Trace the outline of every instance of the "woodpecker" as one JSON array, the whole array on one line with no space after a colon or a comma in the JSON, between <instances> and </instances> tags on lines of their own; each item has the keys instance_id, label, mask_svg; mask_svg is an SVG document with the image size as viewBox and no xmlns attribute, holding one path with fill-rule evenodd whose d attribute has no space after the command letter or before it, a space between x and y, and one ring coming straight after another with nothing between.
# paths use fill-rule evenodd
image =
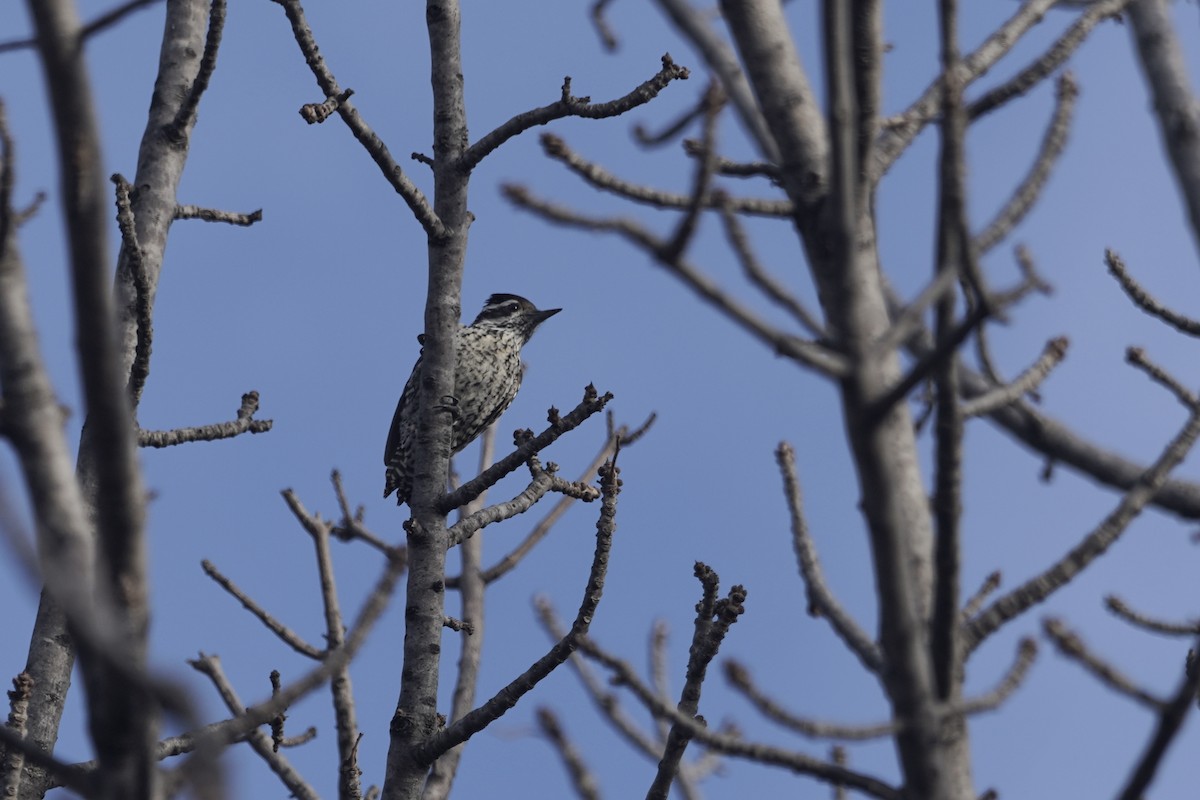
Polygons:
<instances>
[{"instance_id":1,"label":"woodpecker","mask_svg":"<svg viewBox=\"0 0 1200 800\"><path fill-rule=\"evenodd\" d=\"M470 326L460 325L454 337L454 349L456 362L454 392L456 414L452 430L452 452L457 453L474 440L506 410L519 390L523 373L520 352L538 326L562 309L539 310L528 299L512 294L492 294ZM419 384L422 362L419 357L401 395L389 429L384 456L386 468L385 498L396 490L398 505L408 502L412 488L412 462L419 411Z\"/></svg>"}]
</instances>

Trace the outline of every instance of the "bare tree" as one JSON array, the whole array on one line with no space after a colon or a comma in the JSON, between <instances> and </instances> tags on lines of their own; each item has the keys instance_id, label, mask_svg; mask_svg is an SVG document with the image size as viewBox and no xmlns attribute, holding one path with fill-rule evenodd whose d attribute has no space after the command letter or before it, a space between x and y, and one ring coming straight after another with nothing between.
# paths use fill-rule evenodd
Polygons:
<instances>
[{"instance_id":1,"label":"bare tree","mask_svg":"<svg viewBox=\"0 0 1200 800\"><path fill-rule=\"evenodd\" d=\"M603 105L572 96L568 79L559 102L517 116L471 146L467 139L457 3L432 4L428 15L435 97L432 201L412 183L340 88L319 53L298 1L280 3L325 99L300 109L310 125L338 113L412 212L428 237L430 264L416 476L407 547L391 546L365 528L333 475L343 521L336 526L308 512L290 489L283 498L315 543L326 629L323 649L303 641L207 561L204 570L283 641L318 663L307 675L285 686L274 672L271 700L246 708L214 657L201 655L192 665L212 680L233 716L164 743L155 740L163 710L197 724L189 699L147 671L148 596L143 525L146 499L134 454L136 446L164 447L270 430L270 422L257 422L258 392L245 394L235 422L169 431L145 431L136 424L136 409L149 374L154 299L168 231L173 220L195 218L249 225L262 217L180 205L176 197L199 104L215 67L226 15L225 2L169 2L159 76L134 182L114 174L116 215L122 243L115 292L109 289L106 185L84 51L88 38L146 3L128 3L85 25L71 2L30 3L36 36L6 45L6 50L33 46L41 57L57 128L62 206L70 252L87 416L76 477L65 470L66 452L57 402L44 372L30 317L16 235L20 215L13 208L14 143L4 130L3 239L7 282L5 389L10 418L39 527L40 575L46 583L27 667L17 680L7 744L6 788L15 796L41 797L50 786L67 784L89 796L154 797L171 795L186 781L207 796L223 791L211 764L222 746L247 738L296 795L315 795L277 751L286 743L283 709L328 680L333 691L340 760L339 796L362 797L357 760L358 734L348 666L405 568L409 574L403 673L383 794L393 798L419 795L433 763L505 712L577 647L601 597L619 490L615 449L637 437L610 422L601 462L574 483L557 477L557 465L541 466L536 454L598 412L612 397L587 386L582 403L565 415L551 407L546 431L519 431L515 451L447 495L452 404L453 348L468 231L467 183L473 168L511 137L560 117L613 117L652 99L671 81L688 75L665 56L659 73L624 97ZM602 499L595 556L577 621L567 635L499 694L473 709L475 669L464 663L457 714L448 728L436 709L443 626L482 636L481 619L450 620L443 610L447 552L488 525L522 513L551 491L582 501ZM354 624L348 628L340 609L330 549L333 535L370 544L383 553L383 573ZM76 653L81 655L96 763L66 766L49 755L54 747ZM452 527L446 513L480 500L489 487L524 464L533 480L517 499L492 506L475 505ZM194 754L168 773L159 773L157 760L189 750ZM479 592L484 578L476 571L457 582L464 593ZM448 792L453 766L440 772ZM601 489L585 484L599 470ZM270 722L271 740L255 729Z\"/></svg>"},{"instance_id":2,"label":"bare tree","mask_svg":"<svg viewBox=\"0 0 1200 800\"><path fill-rule=\"evenodd\" d=\"M665 236L629 217L596 217L539 197L523 185L507 187L514 204L559 225L618 234L774 352L827 378L836 387L860 490L877 592L878 635L870 636L844 610L823 579L805 518L794 452L785 441L777 451L811 615L825 618L889 697L891 722L855 731L802 720L753 685L745 668L730 663L729 679L766 715L812 737L851 738L892 737L903 777L895 787L828 761L708 732L695 718L695 703L675 707L638 679L629 665L590 642L582 651L614 672L655 715L672 721L671 737L693 738L717 751L788 768L875 797L974 798L967 716L998 704L1023 677L1035 650L1028 639L1005 681L988 698L966 699L963 685L968 659L984 639L1070 582L1112 545L1146 506L1154 502L1187 518L1195 516L1194 485L1168 480L1200 435L1195 396L1136 347L1127 360L1174 394L1188 412L1186 422L1151 466L1140 466L1104 451L1034 410L1026 399L1066 354L1067 339L1053 339L1029 369L1009 382L992 364L986 332L1026 295L1048 287L1025 250L1016 252L1023 277L1013 288L993 289L980 257L1005 239L1035 203L1063 148L1078 87L1070 73L1059 74L1055 110L1031 171L992 221L976 233L967 210L967 126L1053 76L1098 23L1127 11L1176 178L1198 234L1194 206L1198 108L1164 2L1082 2L1071 28L1013 78L969 102L965 91L998 62L1056 3L1027 1L975 51L963 52L956 1L938 4L940 72L923 95L897 116L883 116L883 4L876 1L820 4L824 104L818 102L778 1L720 3L725 35L705 11L682 0L660 0L658 6L714 73L712 87L692 112L647 144L672 142L698 118L699 138L683 142L696 172L690 191L679 195L624 180L546 133L543 150L596 187L639 203L679 210L678 224ZM1115 509L1050 568L989 603L999 581L991 580L964 605L962 588L964 427L969 417L988 417L1053 463L1061 462L1124 491ZM892 165L925 126L938 125L936 244L932 276L913 300L902 299L877 244L876 191ZM791 317L774 325L709 276L688 253L705 209L721 217L730 245L752 285ZM757 213L791 222L821 307L813 313L787 288L795 279L765 270L741 219ZM1169 702L1135 691L1161 716L1160 725L1119 796L1141 796L1200 686L1190 655L1178 691ZM717 119L726 103L748 134L760 160L732 161L716 146ZM1108 265L1136 305L1185 333L1195 331L1179 314L1147 295L1110 251ZM787 194L783 204L744 198L715 185L720 177L768 179ZM1052 623L1047 635L1105 676L1113 671ZM932 418L932 487L922 479L917 430ZM924 386L923 408L915 422L907 399ZM712 656L692 646L688 675ZM977 346L973 365L962 352L973 339ZM611 25L598 25L603 41L614 41ZM648 796L665 796L667 782L654 784ZM1195 637L1195 627L1183 624L1172 631Z\"/></svg>"},{"instance_id":3,"label":"bare tree","mask_svg":"<svg viewBox=\"0 0 1200 800\"><path fill-rule=\"evenodd\" d=\"M211 684L224 709L214 716L181 679L161 673L151 656L152 581L148 489L137 451L267 432L257 390L244 393L233 421L155 431L141 426L168 236L175 222L194 219L251 227L264 216L193 205L180 187L227 30L225 0L167 0L157 75L133 179L108 173L87 48L151 2L132 0L85 22L70 0L28 2L33 35L0 43L0 53L37 52L53 122L59 185L53 196L64 225L83 416L77 463L72 472L63 409L36 326L20 240L39 203L22 210L17 181L22 145L0 112L0 423L18 459L37 545L33 553L21 514L5 513L0 526L41 592L24 670L14 679L8 727L0 728L5 796L38 799L57 786L87 797L227 796L221 754L245 742L294 797L320 797L322 779L342 798L447 798L469 745L568 661L602 716L637 755L658 764L644 776L647 797L702 797L704 781L733 760L783 769L828 784L837 797L976 798L971 721L1013 696L1035 664L1035 640L1022 638L1004 675L984 693L968 689L967 665L986 640L1086 572L1149 506L1186 520L1200 518L1200 484L1171 477L1200 435L1200 398L1143 348L1130 346L1125 359L1183 407L1186 417L1149 462L1123 457L1037 407L1039 389L1068 353L1066 337L1052 337L1017 376L1006 379L993 352L993 334L1054 277L1018 246L1014 281L999 286L990 254L1028 217L1065 150L1084 76L1063 69L1094 32L1119 20L1128 26L1193 236L1200 242L1200 113L1164 0L1024 1L974 49L965 46L956 0L937 4L937 67L925 90L890 117L882 2L825 0L816 13L771 0L722 0L717 14L682 0L655 3L696 61L663 55L607 101L577 95L570 76L547 104L505 115L482 136L470 136L463 12L457 0L427 0L425 17L432 96L431 149L405 168L367 117L380 112L340 80L299 0L277 0L276 27L318 86L297 111L309 126L344 123L360 164L372 164L427 252L418 431L410 516L367 517L341 473L333 471L333 516L309 511L297 490L283 490L284 504L313 550L321 644L294 626L263 584L207 558L202 571L305 667L271 672L269 695L250 705L227 661L204 651L188 663ZM568 481L545 456L552 444L585 438L614 396L589 384L568 413L551 407L539 432L521 426L508 442L488 433L475 475L460 479L451 471L455 332L460 322L477 170L552 122L540 139L545 156L600 190L657 212L603 214L541 188L550 170L505 185L504 197L542 220L619 239L788 365L821 379L834 393L868 544L877 630L871 633L825 579L795 446L783 440L774 451L791 531L772 534L793 547L808 613L825 621L885 699L886 715L873 725L820 721L799 712L807 697L759 685L754 652L720 663L728 688L760 715L799 736L843 742L821 754L760 737L744 723L706 721L718 653L755 608L756 574L722 591L721 567L674 551L662 575L689 563L700 586L681 691L672 691L672 658L665 626L652 628L649 679L592 632L614 552L621 454L648 430L618 424L610 408L596 457ZM965 474L977 469L963 440L983 419L1045 460L1110 487L1116 500L1061 556L1001 595L998 572L973 591L963 565L974 539L964 511ZM552 644L494 667L483 658L489 595L579 503L593 503L590 558L576 550L583 595L569 624L541 597L535 610ZM1116 796L1142 797L1196 699L1200 672L1181 650L1169 696L1128 676L1054 617L1041 627L1060 652L1156 719ZM971 127L1053 79L1054 106L1032 163L997 212L981 226L970 202ZM683 191L628 178L569 144L585 128L642 108L690 77L695 101L656 133L635 125L634 139L650 151L680 142L689 183ZM937 132L933 256L919 281L880 246L879 195L897 163L928 128ZM577 796L602 797L610 755L576 745L571 735L594 716L542 703L536 727L560 757ZM307 697L327 686L333 711L335 777L292 763L321 728L289 729ZM1104 262L1133 305L1176 331L1196 336L1200 323L1144 288L1113 245ZM367 640L394 642L393 658L374 661L396 699L386 733L361 721L382 699L355 689ZM498 561L484 560L482 529L529 512L552 493L554 506ZM72 763L55 751L70 698L85 704L92 761ZM1139 629L1195 640L1196 622L1159 620L1112 596L1108 607ZM601 45L625 61L620 5L599 1L589 16ZM858 766L852 743L884 740L895 746L893 772ZM1032 56L1014 56L1050 14L1063 21L1059 34ZM653 493L699 506L707 502L650 475ZM400 622L378 629L403 576L406 584ZM819 53L804 53L795 25L819 26ZM335 542L373 570L369 578L347 570ZM653 719L648 730L620 702L625 691ZM993 67L1022 58L1010 78L983 85ZM386 758L362 759L363 739L386 743ZM389 340L387 359L411 363L408 346ZM513 494L501 480L524 469L530 478ZM359 588L353 617L343 611L348 585ZM715 265L737 265L744 289ZM719 225L726 252L704 237ZM458 643L458 664L446 659L445 641ZM83 690L69 691L77 659ZM686 610L687 597L655 598Z\"/></svg>"}]
</instances>

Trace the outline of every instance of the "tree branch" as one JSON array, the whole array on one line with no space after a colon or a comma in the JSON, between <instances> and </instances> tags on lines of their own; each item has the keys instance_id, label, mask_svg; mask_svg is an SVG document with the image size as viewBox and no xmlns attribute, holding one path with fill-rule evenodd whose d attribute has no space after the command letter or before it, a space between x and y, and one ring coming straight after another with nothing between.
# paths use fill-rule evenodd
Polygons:
<instances>
[{"instance_id":1,"label":"tree branch","mask_svg":"<svg viewBox=\"0 0 1200 800\"><path fill-rule=\"evenodd\" d=\"M1039 603L1071 580L1116 542L1132 522L1163 486L1170 471L1182 461L1200 435L1200 407L1192 407L1185 425L1156 460L1124 495L1116 507L1105 520L1051 567L995 601L990 606L966 624L964 632L964 652L969 654L986 638L1007 622Z\"/></svg>"},{"instance_id":2,"label":"tree branch","mask_svg":"<svg viewBox=\"0 0 1200 800\"><path fill-rule=\"evenodd\" d=\"M462 572L454 586L448 578L445 585L458 591L463 625L466 635L458 637L461 644L456 677L448 719L453 722L459 720L476 706L485 634L485 593L486 583L481 571L483 548L482 537L473 537L459 547L459 554ZM421 800L446 800L449 796L460 765L464 746L451 748L436 760L431 768L423 789ZM478 468L481 473L494 462L497 423L492 423L481 436ZM459 510L459 521L483 506L486 501L486 491Z\"/></svg>"},{"instance_id":3,"label":"tree branch","mask_svg":"<svg viewBox=\"0 0 1200 800\"><path fill-rule=\"evenodd\" d=\"M725 598L717 599L719 577L711 568L700 562L695 563L695 573L703 588L703 599L698 603L684 686L676 710L690 720L704 719L698 715L699 703L709 664L715 657L729 629L744 612L745 588L740 585L733 586ZM675 777L680 772L683 755L692 737L691 727L672 724L667 735L655 777L647 793L647 800L666 800Z\"/></svg>"},{"instance_id":4,"label":"tree branch","mask_svg":"<svg viewBox=\"0 0 1200 800\"><path fill-rule=\"evenodd\" d=\"M1061 655L1077 663L1109 689L1132 700L1153 711L1161 713L1165 709L1166 703L1133 683L1130 679L1090 650L1079 636L1068 628L1060 619L1049 618L1043 621L1043 631L1051 640Z\"/></svg>"},{"instance_id":5,"label":"tree branch","mask_svg":"<svg viewBox=\"0 0 1200 800\"><path fill-rule=\"evenodd\" d=\"M776 449L776 459L783 477L785 497L790 511L793 543L807 595L809 616L826 618L835 632L870 672L879 673L883 668L883 659L878 646L843 608L827 585L803 511L802 493L796 469L794 450L790 444L782 441Z\"/></svg>"},{"instance_id":6,"label":"tree branch","mask_svg":"<svg viewBox=\"0 0 1200 800\"><path fill-rule=\"evenodd\" d=\"M778 165L792 201L807 212L827 188L829 132L799 58L780 4L758 0L722 0L720 7L735 42L769 136L752 122L753 116L744 114L743 121L755 136L762 157Z\"/></svg>"},{"instance_id":7,"label":"tree branch","mask_svg":"<svg viewBox=\"0 0 1200 800\"><path fill-rule=\"evenodd\" d=\"M771 327L755 313L734 298L683 258L667 259L665 242L635 221L627 218L592 218L535 198L523 187L506 185L503 190L507 198L519 207L537 213L552 222L583 229L616 233L642 248L690 289L781 355L791 358L829 377L841 376L847 369L844 359L832 350L822 345L804 340Z\"/></svg>"},{"instance_id":8,"label":"tree branch","mask_svg":"<svg viewBox=\"0 0 1200 800\"><path fill-rule=\"evenodd\" d=\"M603 408L614 396L610 393L600 395L590 383L585 389L584 397L580 404L565 416L561 416L556 408L551 408L548 415L550 425L543 432L527 440L514 451L494 464L478 476L441 498L439 506L447 512L464 505L528 461L530 457L539 453L564 434L574 429Z\"/></svg>"},{"instance_id":9,"label":"tree branch","mask_svg":"<svg viewBox=\"0 0 1200 800\"><path fill-rule=\"evenodd\" d=\"M1110 595L1105 598L1105 604L1108 609L1119 617L1132 624L1145 630L1156 633L1173 636L1193 636L1200 635L1200 620L1190 620L1180 623L1169 622L1153 618L1138 612L1131 608L1115 595Z\"/></svg>"},{"instance_id":10,"label":"tree branch","mask_svg":"<svg viewBox=\"0 0 1200 800\"><path fill-rule=\"evenodd\" d=\"M79 460L86 463L85 491L95 512L96 534L102 556L91 568L99 567L98 591L113 604L118 619L113 632L122 661L139 672L145 663L149 617L144 534L145 494L138 462L126 372L121 365L108 247L105 188L99 132L83 50L78 47L82 28L73 4L65 0L30 0L29 7L53 111L63 215L66 223L80 369L87 412ZM128 673L86 651L83 662L91 731L100 762L101 793L108 796L142 797L154 794L153 746L158 714L143 685L128 680Z\"/></svg>"},{"instance_id":11,"label":"tree branch","mask_svg":"<svg viewBox=\"0 0 1200 800\"><path fill-rule=\"evenodd\" d=\"M1141 800L1150 785L1167 750L1177 735L1200 690L1200 670L1196 661L1200 646L1190 652L1185 673L1176 692L1160 713L1155 731L1117 800Z\"/></svg>"},{"instance_id":12,"label":"tree branch","mask_svg":"<svg viewBox=\"0 0 1200 800\"><path fill-rule=\"evenodd\" d=\"M689 732L694 740L715 751L763 764L782 767L833 785L843 785L882 800L902 800L902 792L878 779L846 768L805 755L764 744L748 742L734 736L711 731L702 720L683 714L661 698L639 678L635 670L626 662L612 656L602 650L588 637L580 641L580 651L612 671L615 682L629 689L653 715L665 718Z\"/></svg>"},{"instance_id":13,"label":"tree branch","mask_svg":"<svg viewBox=\"0 0 1200 800\"><path fill-rule=\"evenodd\" d=\"M862 725L849 725L815 720L800 716L788 710L768 696L752 680L749 669L734 660L725 661L725 676L728 683L752 704L755 709L766 718L793 732L809 738L832 739L848 741L866 741L890 736L896 732L896 723L890 722Z\"/></svg>"},{"instance_id":14,"label":"tree branch","mask_svg":"<svg viewBox=\"0 0 1200 800\"><path fill-rule=\"evenodd\" d=\"M974 240L974 246L980 254L986 253L1009 235L1014 227L1026 216L1038 199L1064 149L1072 120L1075 101L1078 95L1078 87L1071 73L1065 72L1057 82L1054 112L1045 132L1035 160L1028 173L1009 199L992 220Z\"/></svg>"},{"instance_id":15,"label":"tree branch","mask_svg":"<svg viewBox=\"0 0 1200 800\"><path fill-rule=\"evenodd\" d=\"M415 185L391 155L387 147L347 99L338 104L337 111L354 136L363 146L382 172L384 177L409 207L417 221L431 239L438 240L447 234L446 226L419 188ZM274 0L284 9L292 28L295 39L325 97L337 97L343 93L318 48L301 6L298 0Z\"/></svg>"},{"instance_id":16,"label":"tree branch","mask_svg":"<svg viewBox=\"0 0 1200 800\"><path fill-rule=\"evenodd\" d=\"M235 419L231 421L196 427L181 428L163 431L147 430L138 430L137 434L139 447L164 448L197 441L213 441L232 438L245 433L257 434L269 431L273 425L273 420L257 420L253 418L259 407L259 396L257 391L252 390L242 396L242 402Z\"/></svg>"},{"instance_id":17,"label":"tree branch","mask_svg":"<svg viewBox=\"0 0 1200 800\"><path fill-rule=\"evenodd\" d=\"M566 735L556 715L549 708L539 707L536 712L538 727L542 734L551 744L565 766L576 796L582 800L599 800L602 796L595 776L588 767L582 754Z\"/></svg>"},{"instance_id":18,"label":"tree branch","mask_svg":"<svg viewBox=\"0 0 1200 800\"><path fill-rule=\"evenodd\" d=\"M601 190L611 192L626 199L659 208L687 209L695 202L692 195L663 191L625 180L613 174L601 166L585 159L573 150L559 137L551 133L543 133L540 138L543 150L548 156L562 163L592 186ZM714 208L724 204L734 211L750 215L772 217L786 217L794 213L794 205L788 200L734 197L723 193L711 193L701 198L700 203L704 208Z\"/></svg>"},{"instance_id":19,"label":"tree branch","mask_svg":"<svg viewBox=\"0 0 1200 800\"><path fill-rule=\"evenodd\" d=\"M308 513L294 492L288 489L281 494L289 508L313 541L319 577L320 591L325 619L325 633L326 649L332 652L345 644L345 626L337 591L330 542L332 524ZM339 769L339 798L357 798L361 796L360 770L356 766L356 755L360 734L357 726L356 709L348 664L331 672L330 687L334 711Z\"/></svg>"},{"instance_id":20,"label":"tree branch","mask_svg":"<svg viewBox=\"0 0 1200 800\"><path fill-rule=\"evenodd\" d=\"M608 722L625 742L635 751L656 762L660 757L662 752L661 740L657 741L641 730L638 724L623 709L618 695L610 691L610 685L593 672L585 658L577 651L570 656L569 661L591 701L604 720ZM565 637L566 633L551 604L544 596L534 597L534 604L538 619L549 636L555 640Z\"/></svg>"},{"instance_id":21,"label":"tree branch","mask_svg":"<svg viewBox=\"0 0 1200 800\"><path fill-rule=\"evenodd\" d=\"M166 128L165 133L173 141L182 141L194 126L201 97L207 89L216 65L217 54L219 49L226 17L226 0L211 0L208 12L208 26L203 53L188 92L177 109L173 120Z\"/></svg>"},{"instance_id":22,"label":"tree branch","mask_svg":"<svg viewBox=\"0 0 1200 800\"><path fill-rule=\"evenodd\" d=\"M608 102L592 104L589 97L578 98L571 95L571 77L564 78L560 101L515 116L469 147L458 162L458 168L468 172L506 141L533 127L543 125L555 120L570 117L597 119L618 116L651 101L673 80L686 80L689 75L687 68L677 66L668 54L663 54L661 71L624 96Z\"/></svg>"},{"instance_id":23,"label":"tree branch","mask_svg":"<svg viewBox=\"0 0 1200 800\"><path fill-rule=\"evenodd\" d=\"M1069 342L1066 337L1058 337L1047 342L1043 352L1033 364L1018 376L1008 383L997 387L962 404L962 414L966 417L980 416L992 413L998 409L1016 402L1026 394L1035 390L1049 375L1065 356Z\"/></svg>"},{"instance_id":24,"label":"tree branch","mask_svg":"<svg viewBox=\"0 0 1200 800\"><path fill-rule=\"evenodd\" d=\"M1138 54L1150 92L1160 132L1187 210L1194 240L1200 248L1200 105L1189 83L1187 64L1173 26L1168 5L1164 0L1138 0L1129 4L1129 16Z\"/></svg>"},{"instance_id":25,"label":"tree branch","mask_svg":"<svg viewBox=\"0 0 1200 800\"><path fill-rule=\"evenodd\" d=\"M278 620L226 576L210 561L206 559L201 562L203 572L261 622L285 644L297 652L318 661L327 655L327 650L321 650L307 642L298 634Z\"/></svg>"},{"instance_id":26,"label":"tree branch","mask_svg":"<svg viewBox=\"0 0 1200 800\"><path fill-rule=\"evenodd\" d=\"M742 126L768 162L778 164L778 150L756 101L749 83L734 53L721 34L716 31L705 11L693 7L688 0L657 0L658 6L682 34L700 54L711 72L717 76L737 112Z\"/></svg>"},{"instance_id":27,"label":"tree branch","mask_svg":"<svg viewBox=\"0 0 1200 800\"><path fill-rule=\"evenodd\" d=\"M722 193L716 197L718 211L724 225L727 239L748 279L769 299L785 310L814 337L825 336L824 325L760 263L747 236L730 203L721 201L730 199Z\"/></svg>"},{"instance_id":28,"label":"tree branch","mask_svg":"<svg viewBox=\"0 0 1200 800\"><path fill-rule=\"evenodd\" d=\"M1159 301L1133 278L1120 256L1110 248L1105 250L1105 262L1110 272L1130 299L1138 308L1162 321L1182 333L1192 336L1200 336L1200 322L1173 311Z\"/></svg>"},{"instance_id":29,"label":"tree branch","mask_svg":"<svg viewBox=\"0 0 1200 800\"><path fill-rule=\"evenodd\" d=\"M125 0L127 1L102 14L82 26L79 37L81 44L91 37L116 24L133 12L157 3L162 0ZM25 49L31 49L37 47L38 41L36 37L17 39L0 42L0 54Z\"/></svg>"},{"instance_id":30,"label":"tree branch","mask_svg":"<svg viewBox=\"0 0 1200 800\"><path fill-rule=\"evenodd\" d=\"M515 706L517 702L571 655L589 629L602 595L612 542L616 527L615 516L621 484L619 470L612 460L601 469L602 506L596 525L596 545L582 601L570 631L528 669L482 705L428 738L420 749L419 762L428 764L451 748L464 742Z\"/></svg>"},{"instance_id":31,"label":"tree branch","mask_svg":"<svg viewBox=\"0 0 1200 800\"><path fill-rule=\"evenodd\" d=\"M274 747L270 736L260 730L255 729L248 732L244 739L275 774L289 791L289 796L305 800L319 800L319 795L282 754ZM189 665L209 678L215 686L230 712L236 716L243 714L247 711L224 673L218 656L201 654L199 658L188 661Z\"/></svg>"}]
</instances>

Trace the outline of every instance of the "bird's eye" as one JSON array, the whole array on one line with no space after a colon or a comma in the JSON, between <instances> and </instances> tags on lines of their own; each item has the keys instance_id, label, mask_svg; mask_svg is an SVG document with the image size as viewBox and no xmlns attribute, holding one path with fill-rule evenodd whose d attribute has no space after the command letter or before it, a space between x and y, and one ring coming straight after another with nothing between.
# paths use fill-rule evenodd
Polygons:
<instances>
[{"instance_id":1,"label":"bird's eye","mask_svg":"<svg viewBox=\"0 0 1200 800\"><path fill-rule=\"evenodd\" d=\"M518 309L518 305L515 303L506 303L502 308L503 313L508 314L515 313Z\"/></svg>"}]
</instances>

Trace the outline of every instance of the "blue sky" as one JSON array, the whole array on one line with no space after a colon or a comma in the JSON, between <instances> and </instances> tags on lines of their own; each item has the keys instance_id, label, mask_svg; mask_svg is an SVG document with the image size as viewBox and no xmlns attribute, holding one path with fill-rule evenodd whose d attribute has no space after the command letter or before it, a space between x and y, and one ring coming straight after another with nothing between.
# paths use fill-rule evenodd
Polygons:
<instances>
[{"instance_id":1,"label":"blue sky","mask_svg":"<svg viewBox=\"0 0 1200 800\"><path fill-rule=\"evenodd\" d=\"M296 109L321 99L279 7L267 1L231 4L218 69L203 103L179 200L233 210L264 209L264 221L248 230L180 221L171 233L156 306L154 360L139 419L144 428L168 428L231 419L243 391L258 389L270 434L143 453L150 505L154 667L189 684L211 719L224 716L209 685L183 663L200 651L218 654L246 702L265 697L271 668L293 678L308 668L200 572L206 557L302 635L319 644L322 624L310 543L277 494L291 486L310 509L337 514L327 475L336 466L377 534L399 541L404 514L382 498L382 448L395 401L416 356L424 300L425 252L422 231L341 122L308 127ZM631 214L658 231L670 231L672 216L599 195L543 156L532 130L487 158L472 178L473 225L462 299L469 319L491 292L518 292L543 307L563 307L526 348L526 383L500 428L541 427L547 405L571 408L588 382L614 393L617 420L634 424L657 411L652 433L620 456L625 484L605 598L592 629L598 642L641 666L653 621L669 621L676 691L681 684L698 587L691 571L696 559L749 590L746 613L722 647L788 708L821 719L870 723L887 717L882 693L820 620L807 618L772 451L782 438L795 445L812 528L830 584L867 630L875 629L875 605L857 489L832 388L750 340L639 253L615 238L560 230L509 207L497 187L511 180L587 212ZM1081 89L1071 141L1039 208L983 265L998 285L1016 276L1010 245L1025 242L1057 293L1029 300L992 336L1002 370L1013 375L1034 359L1050 336L1069 335L1071 352L1043 389L1044 409L1107 447L1149 461L1184 421L1177 403L1123 363L1124 347L1136 344L1195 386L1194 346L1131 307L1103 267L1103 248L1114 247L1150 290L1193 315L1200 273L1124 25L1108 22L1069 63ZM635 121L657 126L694 102L706 84L701 63L647 3L614 2L609 15L622 49L604 54L581 3L465 3L464 71L473 140L518 112L557 100L563 75L595 101L618 97L655 72L664 51L694 71L692 80L671 85L654 104L612 121L565 120L549 126L575 149L624 176L681 191L692 166L677 148L641 151L629 136ZM1010 797L1107 796L1123 781L1154 721L1044 647L1030 679L1007 707L971 723L976 784ZM1100 598L1113 591L1138 608L1170 618L1195 617L1194 582L1200 561L1191 526L1151 511L1084 577L989 641L968 665L968 690L986 691L1005 670L1019 635L1036 634L1042 615L1062 615L1096 650L1161 695L1173 690L1188 644L1136 633L1103 611ZM1060 467L1050 485L1037 480L1042 462L984 421L967 429L964 588L999 568L1009 589L1066 551L1116 505L1117 495ZM432 187L426 168L401 157L431 148L428 49L420 5L371 1L306 8L323 55L364 116L424 190ZM460 796L564 797L568 786L551 748L536 735L532 710L541 703L557 709L611 798L644 794L655 766L627 749L589 706L574 676L565 668L468 746L457 788ZM28 52L3 55L0 89L18 148L18 204L45 188L52 200L20 233L44 349L76 442L82 416L48 113L35 57ZM529 600L544 593L566 617L575 612L589 565L596 508L576 506L517 571L489 589L482 700L546 651ZM156 66L163 10L155 6L98 37L87 47L104 134L105 170L132 176ZM928 130L885 179L878 198L883 266L905 293L914 294L932 270L936 137ZM1052 109L1051 84L974 126L968 140L972 221L981 228L1024 174ZM365 784L381 781L389 721L398 690L401 614L395 602L354 666ZM901 111L932 79L938 58L932 5L888 4L885 109ZM288 754L324 797L336 794L334 735L327 692L318 692L289 712L293 732L316 724L318 740ZM0 601L6 608L0 675L20 671L37 595L7 562L0 569ZM730 760L704 787L711 798L827 791L781 771ZM749 737L825 755L827 744L799 741L763 722L713 674L700 709L710 721L735 719ZM771 320L783 320L742 278L713 218L705 218L694 261ZM812 303L812 289L787 224L751 224L762 261ZM380 568L366 548L339 545L335 553L344 609L355 609ZM1188 725L1151 796L1182 797L1195 785L1196 725ZM1073 14L1053 12L969 97L1015 73L1067 26ZM282 797L285 790L247 748L228 756L236 797ZM596 419L546 453L569 477L589 462L605 433ZM962 41L971 48L1017 7L998 1L964 3ZM819 85L816 2L799 0L788 11L803 59ZM537 512L485 531L485 563L502 556L540 516ZM59 751L65 759L88 758L78 693L69 704ZM851 749L851 766L895 780L890 743ZM1200 85L1194 6L1175 4L1194 85ZM728 120L720 139L730 158L754 155ZM0 23L2 39L28 34L23 8ZM19 482L7 452L3 471L15 496ZM731 190L770 194L769 186L730 183ZM446 634L447 677L458 647ZM81 2L85 19L109 4ZM1196 479L1194 457L1179 474Z\"/></svg>"}]
</instances>

